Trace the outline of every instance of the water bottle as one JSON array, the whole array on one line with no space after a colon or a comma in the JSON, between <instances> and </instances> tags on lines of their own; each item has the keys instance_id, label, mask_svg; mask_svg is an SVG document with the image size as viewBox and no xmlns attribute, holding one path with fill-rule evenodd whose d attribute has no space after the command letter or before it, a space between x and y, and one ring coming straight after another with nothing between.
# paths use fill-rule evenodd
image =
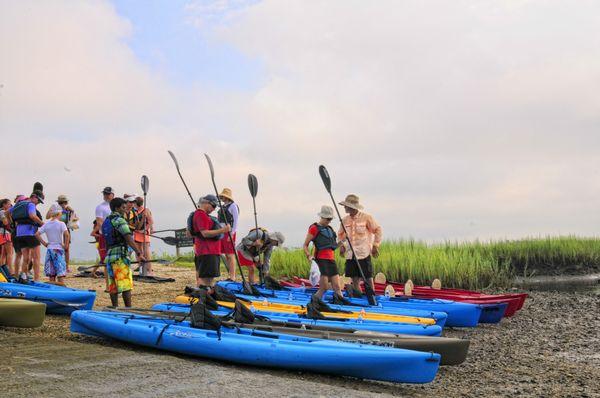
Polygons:
<instances>
[{"instance_id":1,"label":"water bottle","mask_svg":"<svg viewBox=\"0 0 600 398\"><path fill-rule=\"evenodd\" d=\"M292 292L290 291L288 295L288 300L291 301L294 299Z\"/></svg>"},{"instance_id":2,"label":"water bottle","mask_svg":"<svg viewBox=\"0 0 600 398\"><path fill-rule=\"evenodd\" d=\"M267 307L269 304L267 298L265 297L262 302L263 306Z\"/></svg>"},{"instance_id":3,"label":"water bottle","mask_svg":"<svg viewBox=\"0 0 600 398\"><path fill-rule=\"evenodd\" d=\"M251 312L255 313L256 311L256 309L254 305L252 304L251 303L250 308Z\"/></svg>"}]
</instances>

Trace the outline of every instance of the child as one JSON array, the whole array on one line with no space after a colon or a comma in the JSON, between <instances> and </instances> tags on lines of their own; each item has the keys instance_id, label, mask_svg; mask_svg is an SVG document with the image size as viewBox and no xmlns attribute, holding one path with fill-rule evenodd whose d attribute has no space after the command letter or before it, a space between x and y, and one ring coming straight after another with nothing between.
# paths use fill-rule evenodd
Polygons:
<instances>
[{"instance_id":1,"label":"child","mask_svg":"<svg viewBox=\"0 0 600 398\"><path fill-rule=\"evenodd\" d=\"M49 277L50 281L64 286L64 278L66 275L66 267L65 252L68 248L69 242L69 234L66 224L60 220L62 213L62 209L58 204L53 204L49 211L51 219L38 229L35 235L42 245L47 248L44 269L45 275ZM44 241L41 236L45 232L48 242Z\"/></svg>"}]
</instances>

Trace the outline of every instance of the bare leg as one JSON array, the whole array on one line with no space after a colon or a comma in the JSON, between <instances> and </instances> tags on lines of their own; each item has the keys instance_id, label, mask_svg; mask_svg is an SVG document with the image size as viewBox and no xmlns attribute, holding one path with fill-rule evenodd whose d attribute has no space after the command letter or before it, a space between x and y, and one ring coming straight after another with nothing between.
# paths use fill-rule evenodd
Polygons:
<instances>
[{"instance_id":1,"label":"bare leg","mask_svg":"<svg viewBox=\"0 0 600 398\"><path fill-rule=\"evenodd\" d=\"M125 306L126 307L132 307L132 294L131 290L130 290L122 292L122 295ZM118 297L117 295L117 299L118 301Z\"/></svg>"},{"instance_id":2,"label":"bare leg","mask_svg":"<svg viewBox=\"0 0 600 398\"><path fill-rule=\"evenodd\" d=\"M22 259L22 265L21 272L27 275L29 270L29 264L31 260L32 252L33 249L29 248L23 248L21 249Z\"/></svg>"},{"instance_id":3,"label":"bare leg","mask_svg":"<svg viewBox=\"0 0 600 398\"><path fill-rule=\"evenodd\" d=\"M114 293L110 293L111 306L112 305L114 307L118 307L118 294Z\"/></svg>"},{"instance_id":4,"label":"bare leg","mask_svg":"<svg viewBox=\"0 0 600 398\"><path fill-rule=\"evenodd\" d=\"M4 246L5 254L5 258L6 262L5 263L8 267L10 272L14 277L16 274L16 272L13 273L12 265L13 261L13 246L11 242L7 242Z\"/></svg>"},{"instance_id":5,"label":"bare leg","mask_svg":"<svg viewBox=\"0 0 600 398\"><path fill-rule=\"evenodd\" d=\"M147 243L143 243L144 247L144 253L148 261L147 263L142 264L145 270L144 275L151 276L153 276L153 272L151 260L152 255L150 246L150 242L145 242Z\"/></svg>"},{"instance_id":6,"label":"bare leg","mask_svg":"<svg viewBox=\"0 0 600 398\"><path fill-rule=\"evenodd\" d=\"M33 249L32 263L33 262L34 281L39 281L40 279L40 264L41 250L41 246L38 246Z\"/></svg>"},{"instance_id":7,"label":"bare leg","mask_svg":"<svg viewBox=\"0 0 600 398\"><path fill-rule=\"evenodd\" d=\"M20 251L16 252L14 261L13 266L13 272L14 276L18 278L18 274L19 274L21 268L22 258L22 250L18 250Z\"/></svg>"},{"instance_id":8,"label":"bare leg","mask_svg":"<svg viewBox=\"0 0 600 398\"><path fill-rule=\"evenodd\" d=\"M199 282L199 286L208 286L212 287L214 283L214 278L199 278L200 284Z\"/></svg>"},{"instance_id":9,"label":"bare leg","mask_svg":"<svg viewBox=\"0 0 600 398\"><path fill-rule=\"evenodd\" d=\"M66 249L65 252L65 256L66 268L68 274L70 271L69 263L70 259L70 249Z\"/></svg>"},{"instance_id":10,"label":"bare leg","mask_svg":"<svg viewBox=\"0 0 600 398\"><path fill-rule=\"evenodd\" d=\"M358 291L362 291L360 287L360 282L361 278L359 277L352 277L352 284L354 288Z\"/></svg>"},{"instance_id":11,"label":"bare leg","mask_svg":"<svg viewBox=\"0 0 600 398\"><path fill-rule=\"evenodd\" d=\"M236 277L236 267L235 254L226 254L226 260L228 268L229 278L235 281Z\"/></svg>"},{"instance_id":12,"label":"bare leg","mask_svg":"<svg viewBox=\"0 0 600 398\"><path fill-rule=\"evenodd\" d=\"M335 275L329 278L333 289L335 293L336 294L342 297L343 297L343 293L342 293L340 280L339 275Z\"/></svg>"},{"instance_id":13,"label":"bare leg","mask_svg":"<svg viewBox=\"0 0 600 398\"><path fill-rule=\"evenodd\" d=\"M326 276L321 275L319 282L319 287L317 291L314 295L320 299L322 299L323 295L326 291L328 288L328 277Z\"/></svg>"},{"instance_id":14,"label":"bare leg","mask_svg":"<svg viewBox=\"0 0 600 398\"><path fill-rule=\"evenodd\" d=\"M60 276L56 278L57 280L57 284L64 286L65 285L64 281L65 277Z\"/></svg>"},{"instance_id":15,"label":"bare leg","mask_svg":"<svg viewBox=\"0 0 600 398\"><path fill-rule=\"evenodd\" d=\"M250 284L254 284L255 282L254 276L255 274L255 267L253 266L247 267L248 269L248 281Z\"/></svg>"}]
</instances>

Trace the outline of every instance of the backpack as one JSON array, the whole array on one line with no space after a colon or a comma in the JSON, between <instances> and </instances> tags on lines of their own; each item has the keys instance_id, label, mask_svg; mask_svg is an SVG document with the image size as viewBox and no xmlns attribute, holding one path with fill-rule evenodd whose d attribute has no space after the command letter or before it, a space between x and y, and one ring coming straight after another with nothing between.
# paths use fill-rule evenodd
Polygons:
<instances>
[{"instance_id":1,"label":"backpack","mask_svg":"<svg viewBox=\"0 0 600 398\"><path fill-rule=\"evenodd\" d=\"M120 246L123 247L128 247L124 237L115 229L112 221L120 216L111 214L103 221L101 228L102 234L105 238L107 247L109 249Z\"/></svg>"},{"instance_id":2,"label":"backpack","mask_svg":"<svg viewBox=\"0 0 600 398\"><path fill-rule=\"evenodd\" d=\"M193 221L194 215L196 211L192 211L188 216L187 221L187 230L191 236L196 237L203 240L213 240L217 241L222 239L224 236L224 234L220 234L214 237L208 238L204 238L200 233L200 232L195 230ZM218 220L218 219L214 217L209 215L208 217L213 221L213 225L211 230L216 230L222 228L222 224Z\"/></svg>"},{"instance_id":3,"label":"backpack","mask_svg":"<svg viewBox=\"0 0 600 398\"><path fill-rule=\"evenodd\" d=\"M239 215L239 206L234 202L232 202L228 204L223 206L219 209L218 216L219 223L233 225L234 222L233 215L229 212L229 208L233 205L237 206L238 212Z\"/></svg>"},{"instance_id":4,"label":"backpack","mask_svg":"<svg viewBox=\"0 0 600 398\"><path fill-rule=\"evenodd\" d=\"M312 225L316 226L318 231L317 235L313 239L312 241L317 251L320 251L326 249L330 249L335 250L337 247L336 234L334 230L329 226L323 226L317 223L313 223Z\"/></svg>"},{"instance_id":5,"label":"backpack","mask_svg":"<svg viewBox=\"0 0 600 398\"><path fill-rule=\"evenodd\" d=\"M14 205L10 211L12 218L13 222L20 224L34 224L33 220L30 219L28 211L28 206L31 202L27 200L24 200Z\"/></svg>"}]
</instances>

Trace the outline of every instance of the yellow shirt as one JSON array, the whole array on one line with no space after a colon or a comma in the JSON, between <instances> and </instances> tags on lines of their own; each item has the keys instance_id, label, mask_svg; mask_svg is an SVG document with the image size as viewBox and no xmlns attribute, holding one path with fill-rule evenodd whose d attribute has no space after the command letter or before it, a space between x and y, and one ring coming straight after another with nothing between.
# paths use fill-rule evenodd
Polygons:
<instances>
[{"instance_id":1,"label":"yellow shirt","mask_svg":"<svg viewBox=\"0 0 600 398\"><path fill-rule=\"evenodd\" d=\"M348 232L350 242L356 253L357 259L363 259L370 256L373 246L379 246L382 239L382 229L372 216L366 213L360 211L353 217L348 215L343 218L343 224ZM341 240L347 239L342 226L338 232L338 239ZM346 259L352 259L352 253L347 244L345 255Z\"/></svg>"}]
</instances>

